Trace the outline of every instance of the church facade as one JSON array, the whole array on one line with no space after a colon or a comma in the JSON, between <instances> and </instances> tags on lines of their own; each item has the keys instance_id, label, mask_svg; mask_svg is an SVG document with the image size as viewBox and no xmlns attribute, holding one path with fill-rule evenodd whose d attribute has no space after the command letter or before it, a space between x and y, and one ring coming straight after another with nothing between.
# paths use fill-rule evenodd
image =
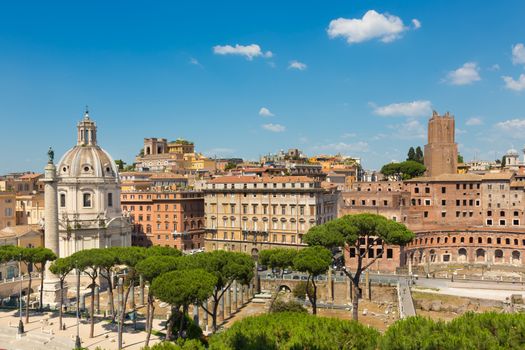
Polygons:
<instances>
[{"instance_id":1,"label":"church facade","mask_svg":"<svg viewBox=\"0 0 525 350\"><path fill-rule=\"evenodd\" d=\"M66 257L80 250L95 248L104 248L116 246L131 246L131 225L128 218L123 216L120 203L120 192L118 168L110 155L97 144L97 124L90 118L87 110L83 118L77 125L77 144L63 155L56 167L58 220L59 232L59 257Z\"/></svg>"}]
</instances>

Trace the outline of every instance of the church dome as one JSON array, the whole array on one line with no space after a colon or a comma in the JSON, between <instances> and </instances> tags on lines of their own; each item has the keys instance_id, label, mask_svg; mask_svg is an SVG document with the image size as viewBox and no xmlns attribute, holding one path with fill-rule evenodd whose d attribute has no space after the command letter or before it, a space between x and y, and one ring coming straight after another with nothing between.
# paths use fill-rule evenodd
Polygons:
<instances>
[{"instance_id":1,"label":"church dome","mask_svg":"<svg viewBox=\"0 0 525 350\"><path fill-rule=\"evenodd\" d=\"M518 156L518 151L512 148L508 150L506 154L508 156Z\"/></svg>"},{"instance_id":2,"label":"church dome","mask_svg":"<svg viewBox=\"0 0 525 350\"><path fill-rule=\"evenodd\" d=\"M96 139L96 123L89 118L88 110L86 111L83 120L78 123L78 136L77 145L66 152L60 160L57 167L58 176L62 178L100 178L111 179L115 182L118 178L118 170L115 163L110 155L97 144Z\"/></svg>"}]
</instances>

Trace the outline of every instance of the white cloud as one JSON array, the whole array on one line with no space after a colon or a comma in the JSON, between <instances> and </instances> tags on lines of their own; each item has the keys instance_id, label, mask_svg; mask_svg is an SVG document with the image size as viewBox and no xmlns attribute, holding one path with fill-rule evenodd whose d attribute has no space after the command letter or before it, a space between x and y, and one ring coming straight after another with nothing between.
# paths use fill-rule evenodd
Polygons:
<instances>
[{"instance_id":1,"label":"white cloud","mask_svg":"<svg viewBox=\"0 0 525 350\"><path fill-rule=\"evenodd\" d=\"M482 125L483 123L482 119L477 117L472 117L467 120L465 124L468 126L473 126Z\"/></svg>"},{"instance_id":2,"label":"white cloud","mask_svg":"<svg viewBox=\"0 0 525 350\"><path fill-rule=\"evenodd\" d=\"M259 110L258 114L261 116L266 117L271 117L275 115L268 109L269 108L263 107Z\"/></svg>"},{"instance_id":3,"label":"white cloud","mask_svg":"<svg viewBox=\"0 0 525 350\"><path fill-rule=\"evenodd\" d=\"M505 83L505 87L508 89L516 91L520 91L525 90L525 74L520 74L519 78L516 80L509 76L503 76L502 79L503 79Z\"/></svg>"},{"instance_id":4,"label":"white cloud","mask_svg":"<svg viewBox=\"0 0 525 350\"><path fill-rule=\"evenodd\" d=\"M401 124L387 126L394 131L391 137L402 139L413 139L415 138L420 139L424 139L426 134L426 130L422 123L418 120L413 119Z\"/></svg>"},{"instance_id":5,"label":"white cloud","mask_svg":"<svg viewBox=\"0 0 525 350\"><path fill-rule=\"evenodd\" d=\"M263 52L260 46L256 44L246 45L247 46L236 44L235 46L227 45L217 45L213 47L213 53L220 55L240 55L246 57L247 60L253 60L254 57L259 57L259 56L267 58L271 58L274 54L270 51Z\"/></svg>"},{"instance_id":6,"label":"white cloud","mask_svg":"<svg viewBox=\"0 0 525 350\"><path fill-rule=\"evenodd\" d=\"M499 64L493 64L492 66L487 69L490 71L499 71L500 69L500 68Z\"/></svg>"},{"instance_id":7,"label":"white cloud","mask_svg":"<svg viewBox=\"0 0 525 350\"><path fill-rule=\"evenodd\" d=\"M307 66L307 65L303 63L296 60L291 60L288 67L290 69L305 70L306 70Z\"/></svg>"},{"instance_id":8,"label":"white cloud","mask_svg":"<svg viewBox=\"0 0 525 350\"><path fill-rule=\"evenodd\" d=\"M354 143L347 143L341 142L322 145L314 147L317 150L324 151L343 152L367 152L369 149L369 143L362 141Z\"/></svg>"},{"instance_id":9,"label":"white cloud","mask_svg":"<svg viewBox=\"0 0 525 350\"><path fill-rule=\"evenodd\" d=\"M511 119L496 123L496 128L504 133L505 137L510 137L520 139L522 139L523 135L525 132L525 119L521 119L515 118L517 119Z\"/></svg>"},{"instance_id":10,"label":"white cloud","mask_svg":"<svg viewBox=\"0 0 525 350\"><path fill-rule=\"evenodd\" d=\"M383 106L374 106L374 113L381 116L403 116L412 117L427 116L431 114L431 102L426 100L417 100L417 101L402 103L395 103Z\"/></svg>"},{"instance_id":11,"label":"white cloud","mask_svg":"<svg viewBox=\"0 0 525 350\"><path fill-rule=\"evenodd\" d=\"M512 60L513 64L525 64L525 48L524 44L520 43L519 43L512 47Z\"/></svg>"},{"instance_id":12,"label":"white cloud","mask_svg":"<svg viewBox=\"0 0 525 350\"><path fill-rule=\"evenodd\" d=\"M467 62L461 67L455 70L448 73L445 80L450 84L455 85L468 85L474 82L481 80L479 73L479 68L476 62Z\"/></svg>"},{"instance_id":13,"label":"white cloud","mask_svg":"<svg viewBox=\"0 0 525 350\"><path fill-rule=\"evenodd\" d=\"M269 124L264 124L263 123L262 128L268 131L275 132L284 132L286 129L284 125L279 124L267 123Z\"/></svg>"},{"instance_id":14,"label":"white cloud","mask_svg":"<svg viewBox=\"0 0 525 350\"><path fill-rule=\"evenodd\" d=\"M351 19L341 18L335 19L330 22L327 31L330 38L344 37L349 44L358 43L374 39L378 39L385 43L391 42L401 37L401 34L409 28L404 25L402 20L398 17L387 13L383 14L379 13L374 10L370 10L365 13L363 17ZM412 22L415 29L419 28L421 24L416 18Z\"/></svg>"},{"instance_id":15,"label":"white cloud","mask_svg":"<svg viewBox=\"0 0 525 350\"><path fill-rule=\"evenodd\" d=\"M496 127L504 131L511 131L519 129L522 131L525 131L525 119L513 119L504 121L496 123Z\"/></svg>"}]
</instances>

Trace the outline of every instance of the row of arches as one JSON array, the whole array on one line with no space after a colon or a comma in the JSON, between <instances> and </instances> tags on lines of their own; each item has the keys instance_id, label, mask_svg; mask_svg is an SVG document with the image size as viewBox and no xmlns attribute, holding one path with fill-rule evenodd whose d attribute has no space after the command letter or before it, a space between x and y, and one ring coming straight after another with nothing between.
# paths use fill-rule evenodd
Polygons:
<instances>
[{"instance_id":1,"label":"row of arches","mask_svg":"<svg viewBox=\"0 0 525 350\"><path fill-rule=\"evenodd\" d=\"M446 235L442 236L438 235L434 235L429 237L417 237L411 242L409 246L426 246L431 245L454 244L472 244L481 245L485 244L490 245L494 245L494 244L507 246L511 245L516 246L521 246L525 247L525 238L501 237L487 237L484 235L473 236L455 235L454 236Z\"/></svg>"},{"instance_id":2,"label":"row of arches","mask_svg":"<svg viewBox=\"0 0 525 350\"><path fill-rule=\"evenodd\" d=\"M507 264L517 266L522 265L522 254L519 250L499 249L486 249L482 248L472 249L462 247L458 249L421 249L407 253L407 259L410 260L413 265L424 265L430 263L434 264L445 263L475 263L484 264L488 263L499 264Z\"/></svg>"}]
</instances>

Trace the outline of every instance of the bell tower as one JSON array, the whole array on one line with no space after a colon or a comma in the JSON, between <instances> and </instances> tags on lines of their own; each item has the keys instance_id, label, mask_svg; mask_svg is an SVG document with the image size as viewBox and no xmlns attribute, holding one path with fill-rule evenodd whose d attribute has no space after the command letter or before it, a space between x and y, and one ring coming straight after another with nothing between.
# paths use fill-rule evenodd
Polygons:
<instances>
[{"instance_id":1,"label":"bell tower","mask_svg":"<svg viewBox=\"0 0 525 350\"><path fill-rule=\"evenodd\" d=\"M457 160L458 154L457 145L455 142L455 122L454 117L448 112L441 116L435 111L428 123L428 142L424 147L424 164L427 168L426 173L427 176L435 176L443 174L457 174Z\"/></svg>"}]
</instances>

